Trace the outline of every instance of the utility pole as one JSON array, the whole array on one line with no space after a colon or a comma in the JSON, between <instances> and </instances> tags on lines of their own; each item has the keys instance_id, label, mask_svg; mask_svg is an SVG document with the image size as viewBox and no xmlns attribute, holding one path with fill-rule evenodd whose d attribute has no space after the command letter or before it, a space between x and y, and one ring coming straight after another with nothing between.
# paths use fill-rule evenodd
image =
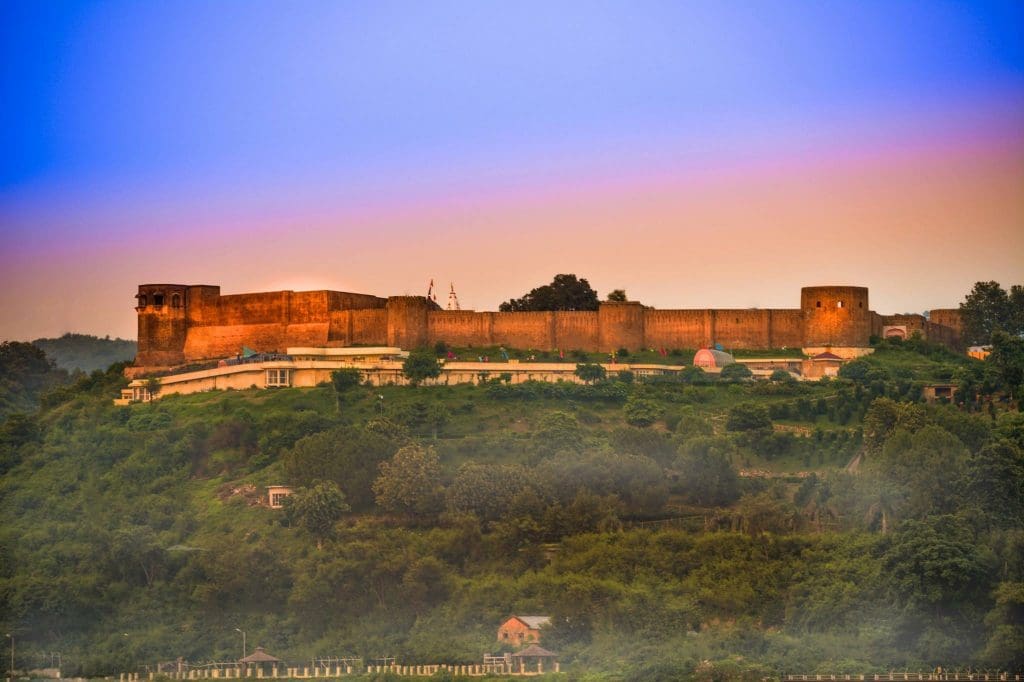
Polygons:
<instances>
[{"instance_id":1,"label":"utility pole","mask_svg":"<svg viewBox=\"0 0 1024 682\"><path fill-rule=\"evenodd\" d=\"M243 650L243 654L242 658L244 659L246 656L246 632L238 628L235 628L235 630L241 633L242 637Z\"/></svg>"}]
</instances>

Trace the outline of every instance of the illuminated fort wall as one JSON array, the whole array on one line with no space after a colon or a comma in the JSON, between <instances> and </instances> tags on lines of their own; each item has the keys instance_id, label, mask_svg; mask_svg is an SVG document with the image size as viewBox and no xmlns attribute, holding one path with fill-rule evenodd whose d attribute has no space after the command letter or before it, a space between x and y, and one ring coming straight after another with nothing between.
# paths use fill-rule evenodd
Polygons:
<instances>
[{"instance_id":1,"label":"illuminated fort wall","mask_svg":"<svg viewBox=\"0 0 1024 682\"><path fill-rule=\"evenodd\" d=\"M503 346L526 349L578 349L607 352L621 348L700 348L719 343L727 348L766 349L786 347L867 347L871 335L881 335L886 328L897 328L908 337L914 333L954 346L959 340L959 311L951 309L933 311L930 321L919 315L879 315L869 310L867 288L839 286L803 288L799 309L740 309L656 310L634 302L600 304L598 311L520 312L445 311L422 296L383 297L335 291L279 292L221 295L218 286L201 285L149 284L139 286L137 298L139 344L136 367L164 367L237 355L244 347L263 352L282 352L289 347L384 345L411 349L442 341L455 346Z\"/></svg>"}]
</instances>

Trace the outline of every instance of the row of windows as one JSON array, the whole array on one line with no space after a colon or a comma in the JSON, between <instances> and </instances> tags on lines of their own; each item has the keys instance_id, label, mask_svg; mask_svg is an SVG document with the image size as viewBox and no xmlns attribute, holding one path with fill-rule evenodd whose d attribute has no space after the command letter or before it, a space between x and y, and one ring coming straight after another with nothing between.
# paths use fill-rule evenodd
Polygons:
<instances>
[{"instance_id":1,"label":"row of windows","mask_svg":"<svg viewBox=\"0 0 1024 682\"><path fill-rule=\"evenodd\" d=\"M845 308L845 303L842 299L836 302L836 308ZM817 300L816 305L817 309L822 307L822 302ZM858 302L858 307L863 309L863 302Z\"/></svg>"},{"instance_id":2,"label":"row of windows","mask_svg":"<svg viewBox=\"0 0 1024 682\"><path fill-rule=\"evenodd\" d=\"M265 372L265 385L268 387L286 387L290 386L291 369L267 369Z\"/></svg>"},{"instance_id":3,"label":"row of windows","mask_svg":"<svg viewBox=\"0 0 1024 682\"><path fill-rule=\"evenodd\" d=\"M175 293L171 295L170 302L170 307L174 308L178 308L182 307L182 299L180 293ZM165 296L162 294L153 294L153 305L158 308L163 306L165 301ZM138 307L143 308L147 307L148 303L148 297L144 294L140 294L138 297Z\"/></svg>"}]
</instances>

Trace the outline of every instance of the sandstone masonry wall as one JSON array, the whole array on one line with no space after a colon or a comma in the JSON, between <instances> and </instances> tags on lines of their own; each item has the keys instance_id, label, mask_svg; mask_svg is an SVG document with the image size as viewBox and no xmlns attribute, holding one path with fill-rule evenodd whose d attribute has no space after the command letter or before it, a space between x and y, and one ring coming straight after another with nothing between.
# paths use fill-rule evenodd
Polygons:
<instances>
[{"instance_id":1,"label":"sandstone masonry wall","mask_svg":"<svg viewBox=\"0 0 1024 682\"><path fill-rule=\"evenodd\" d=\"M460 346L479 346L494 345L493 320L493 313L479 313L471 311L430 311L427 316L427 332L428 338L432 343L442 340L449 344Z\"/></svg>"},{"instance_id":2,"label":"sandstone masonry wall","mask_svg":"<svg viewBox=\"0 0 1024 682\"><path fill-rule=\"evenodd\" d=\"M519 313L497 312L491 314L493 321L491 343L511 347L529 349L552 349L557 347L554 335L554 312L529 312Z\"/></svg>"},{"instance_id":3,"label":"sandstone masonry wall","mask_svg":"<svg viewBox=\"0 0 1024 682\"><path fill-rule=\"evenodd\" d=\"M646 310L645 315L645 346L657 348L701 348L710 345L713 334L711 310Z\"/></svg>"},{"instance_id":4,"label":"sandstone masonry wall","mask_svg":"<svg viewBox=\"0 0 1024 682\"><path fill-rule=\"evenodd\" d=\"M950 345L958 345L963 332L961 312L957 307L952 309L934 309L929 312L930 322L931 322L944 328L950 331L940 331L943 335L951 339Z\"/></svg>"},{"instance_id":5,"label":"sandstone masonry wall","mask_svg":"<svg viewBox=\"0 0 1024 682\"><path fill-rule=\"evenodd\" d=\"M603 347L599 344L598 312L582 311L559 311L554 313L554 337L555 347L562 349L577 349L614 350L609 348Z\"/></svg>"},{"instance_id":6,"label":"sandstone masonry wall","mask_svg":"<svg viewBox=\"0 0 1024 682\"><path fill-rule=\"evenodd\" d=\"M830 286L826 287L806 287L801 290L801 309L804 314L804 347L825 347L829 346L850 347L864 347L868 346L872 328L872 318L868 303L868 291L865 287Z\"/></svg>"},{"instance_id":7,"label":"sandstone masonry wall","mask_svg":"<svg viewBox=\"0 0 1024 682\"><path fill-rule=\"evenodd\" d=\"M604 303L600 305L597 315L597 345L603 349L615 350L619 348L635 349L645 346L645 340L646 318L645 309L639 302L623 302L621 303Z\"/></svg>"},{"instance_id":8,"label":"sandstone masonry wall","mask_svg":"<svg viewBox=\"0 0 1024 682\"><path fill-rule=\"evenodd\" d=\"M804 347L803 311L798 309L773 309L769 311L770 315L771 348L795 348Z\"/></svg>"},{"instance_id":9,"label":"sandstone masonry wall","mask_svg":"<svg viewBox=\"0 0 1024 682\"><path fill-rule=\"evenodd\" d=\"M206 285L152 284L139 286L137 367L161 367L235 355L245 346L261 352L283 352L293 346L389 345L409 349L443 342L460 346L504 346L527 349L613 351L619 348L703 348L719 342L727 348L766 349L784 347L867 347L870 334L880 334L886 325L906 325L908 332L919 331L928 338L952 345L958 341L960 319L958 309L934 310L931 322L918 315L881 316L869 310L866 287L809 287L802 289L800 309L733 309L655 310L634 302L603 302L597 311L533 312L511 313L442 310L424 297L408 296L385 298L346 292L320 291L221 295L219 287Z\"/></svg>"}]
</instances>

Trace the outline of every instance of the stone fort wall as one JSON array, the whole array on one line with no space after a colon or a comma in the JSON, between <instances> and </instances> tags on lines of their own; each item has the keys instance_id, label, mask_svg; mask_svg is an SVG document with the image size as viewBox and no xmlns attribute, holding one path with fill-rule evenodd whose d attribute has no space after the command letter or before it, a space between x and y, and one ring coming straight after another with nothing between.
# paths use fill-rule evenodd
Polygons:
<instances>
[{"instance_id":1,"label":"stone fort wall","mask_svg":"<svg viewBox=\"0 0 1024 682\"><path fill-rule=\"evenodd\" d=\"M935 311L931 322L920 315L882 316L869 310L866 287L807 287L802 289L799 309L724 309L656 310L636 302L602 303L596 311L520 312L445 311L424 297L382 297L338 291L280 292L221 295L219 287L206 285L141 284L137 295L138 331L137 367L164 367L237 355L244 346L260 352L284 352L287 347L312 346L390 345L408 349L443 341L454 346L503 346L536 350L573 349L608 352L620 348L701 348L719 343L728 348L765 349L788 347L866 347L870 336L897 325L952 346L959 341L959 315L957 309Z\"/></svg>"}]
</instances>

